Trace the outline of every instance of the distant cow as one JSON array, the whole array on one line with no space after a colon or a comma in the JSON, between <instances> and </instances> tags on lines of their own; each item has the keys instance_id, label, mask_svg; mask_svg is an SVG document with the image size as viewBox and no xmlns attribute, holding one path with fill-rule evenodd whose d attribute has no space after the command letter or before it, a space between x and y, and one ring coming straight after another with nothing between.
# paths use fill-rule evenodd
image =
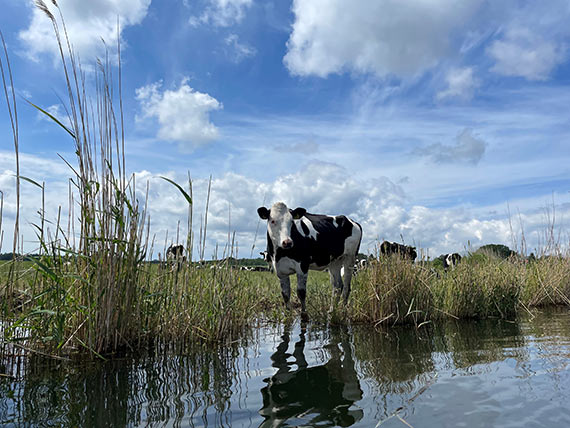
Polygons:
<instances>
[{"instance_id":1,"label":"distant cow","mask_svg":"<svg viewBox=\"0 0 570 428\"><path fill-rule=\"evenodd\" d=\"M361 259L355 263L355 267L356 271L359 271L365 269L368 264L368 260L366 259Z\"/></svg>"},{"instance_id":2,"label":"distant cow","mask_svg":"<svg viewBox=\"0 0 570 428\"><path fill-rule=\"evenodd\" d=\"M445 255L443 259L443 265L445 270L450 269L448 268L454 269L457 264L461 261L461 255L457 253L450 253Z\"/></svg>"},{"instance_id":3,"label":"distant cow","mask_svg":"<svg viewBox=\"0 0 570 428\"><path fill-rule=\"evenodd\" d=\"M416 247L407 246L400 244L394 242L394 243L387 241L383 241L380 247L380 251L382 255L388 256L392 254L399 254L402 258L407 259L413 261L417 258Z\"/></svg>"},{"instance_id":4,"label":"distant cow","mask_svg":"<svg viewBox=\"0 0 570 428\"><path fill-rule=\"evenodd\" d=\"M268 251L263 251L259 253L262 257L267 263L271 263L272 261Z\"/></svg>"},{"instance_id":5,"label":"distant cow","mask_svg":"<svg viewBox=\"0 0 570 428\"><path fill-rule=\"evenodd\" d=\"M267 220L267 249L273 265L274 270L280 281L283 297L286 307L290 307L290 274L297 274L297 294L301 302L302 311L305 315L306 284L309 270L324 270L328 268L331 282L334 287L337 297L341 292L345 303L348 301L353 267L362 237L362 229L359 224L343 215L332 216L307 213L305 208L289 209L283 202L277 202L269 209L261 207L257 210L260 218ZM345 267L345 277L341 277L341 267Z\"/></svg>"},{"instance_id":6,"label":"distant cow","mask_svg":"<svg viewBox=\"0 0 570 428\"><path fill-rule=\"evenodd\" d=\"M179 270L183 261L185 261L184 252L184 245L170 245L166 252L166 260L170 265L171 263L173 270L175 266Z\"/></svg>"},{"instance_id":7,"label":"distant cow","mask_svg":"<svg viewBox=\"0 0 570 428\"><path fill-rule=\"evenodd\" d=\"M353 275L355 275L362 270L367 266L368 262L365 258L360 260L356 261L353 267ZM341 275L344 279L345 272L344 265L341 269Z\"/></svg>"}]
</instances>

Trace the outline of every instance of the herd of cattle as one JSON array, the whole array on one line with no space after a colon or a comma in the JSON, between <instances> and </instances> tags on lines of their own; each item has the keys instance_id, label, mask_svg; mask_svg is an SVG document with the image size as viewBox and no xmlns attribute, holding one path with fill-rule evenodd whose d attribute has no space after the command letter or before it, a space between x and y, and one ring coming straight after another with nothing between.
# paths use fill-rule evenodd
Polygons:
<instances>
[{"instance_id":1,"label":"herd of cattle","mask_svg":"<svg viewBox=\"0 0 570 428\"><path fill-rule=\"evenodd\" d=\"M277 202L270 208L260 207L257 211L260 218L267 221L267 250L260 253L269 267L243 267L243 270L272 270L279 278L283 299L286 307L290 307L290 275L297 275L297 295L301 303L302 314L305 314L306 286L309 270L328 271L337 301L342 296L344 303L348 303L352 276L367 265L367 260L357 258L362 236L362 227L355 221L343 215L334 216L308 213L305 208L290 209L282 202ZM380 252L382 256L398 255L404 259L412 262L418 257L415 247L384 241L380 246ZM171 245L166 252L166 260L179 267L184 258L184 247L180 245ZM461 261L461 257L457 252L443 256L444 269L452 269Z\"/></svg>"}]
</instances>

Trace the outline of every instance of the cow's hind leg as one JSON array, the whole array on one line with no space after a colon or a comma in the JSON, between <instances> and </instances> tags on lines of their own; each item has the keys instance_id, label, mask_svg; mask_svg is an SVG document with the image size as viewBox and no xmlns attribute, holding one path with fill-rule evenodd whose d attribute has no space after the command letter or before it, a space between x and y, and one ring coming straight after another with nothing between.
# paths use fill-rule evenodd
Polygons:
<instances>
[{"instance_id":1,"label":"cow's hind leg","mask_svg":"<svg viewBox=\"0 0 570 428\"><path fill-rule=\"evenodd\" d=\"M344 265L344 273L342 289L342 295L345 306L348 302L349 295L351 290L351 280L353 275L354 267L354 259L345 261Z\"/></svg>"},{"instance_id":2,"label":"cow's hind leg","mask_svg":"<svg viewBox=\"0 0 570 428\"><path fill-rule=\"evenodd\" d=\"M285 307L290 310L290 298L291 294L290 285L290 279L289 275L280 278L280 283L282 291L282 295L284 300Z\"/></svg>"},{"instance_id":3,"label":"cow's hind leg","mask_svg":"<svg viewBox=\"0 0 570 428\"><path fill-rule=\"evenodd\" d=\"M306 313L306 302L305 304L306 296L306 286L308 275L308 273L298 273L297 276L297 295L301 303L302 313L302 314Z\"/></svg>"},{"instance_id":4,"label":"cow's hind leg","mask_svg":"<svg viewBox=\"0 0 570 428\"><path fill-rule=\"evenodd\" d=\"M342 292L343 284L341 273L341 267L342 267L340 263L334 263L329 266L330 283L333 289L333 294L334 296L333 301L331 304L331 311L332 311L334 303L338 302L340 296Z\"/></svg>"}]
</instances>

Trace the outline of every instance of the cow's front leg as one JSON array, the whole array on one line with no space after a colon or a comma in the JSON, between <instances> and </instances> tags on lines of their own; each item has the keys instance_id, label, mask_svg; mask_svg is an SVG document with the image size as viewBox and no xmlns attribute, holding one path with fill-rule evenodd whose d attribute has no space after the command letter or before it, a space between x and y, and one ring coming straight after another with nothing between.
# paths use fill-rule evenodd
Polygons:
<instances>
[{"instance_id":1,"label":"cow's front leg","mask_svg":"<svg viewBox=\"0 0 570 428\"><path fill-rule=\"evenodd\" d=\"M297 274L297 295L301 303L302 313L303 314L307 313L306 312L306 302L305 304L306 296L306 285L308 276L308 272L306 273L302 272Z\"/></svg>"},{"instance_id":2,"label":"cow's front leg","mask_svg":"<svg viewBox=\"0 0 570 428\"><path fill-rule=\"evenodd\" d=\"M291 294L290 285L290 281L289 274L285 276L280 278L280 283L282 291L282 295L284 300L285 307L290 310L290 298Z\"/></svg>"}]
</instances>

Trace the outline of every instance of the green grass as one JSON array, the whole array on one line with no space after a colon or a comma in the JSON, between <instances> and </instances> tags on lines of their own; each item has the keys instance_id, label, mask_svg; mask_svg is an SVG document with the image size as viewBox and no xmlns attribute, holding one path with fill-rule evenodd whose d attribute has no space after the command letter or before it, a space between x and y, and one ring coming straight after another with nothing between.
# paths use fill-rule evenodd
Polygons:
<instances>
[{"instance_id":1,"label":"green grass","mask_svg":"<svg viewBox=\"0 0 570 428\"><path fill-rule=\"evenodd\" d=\"M246 272L223 264L219 269L197 268L195 264L184 263L178 272L162 264L141 263L138 267L135 294L127 301L134 306L116 312L117 317L127 312L132 319L127 322L132 329L121 334L122 340L118 346L106 349L94 347L100 332L90 330L100 325L91 319L101 316L95 305L107 304L105 297L86 304L86 296L92 288L80 270L88 270L89 263L81 263L79 259L70 264L59 266L53 257L43 256L38 262L16 261L14 295L4 301L14 302L11 308L4 307L5 319L10 319L13 328L6 330L7 340L16 340L9 334L25 331L28 345L51 354L89 353L93 355L134 352L157 341L176 344L226 342L240 340L248 329L262 322L280 322L287 318L300 316L300 306L295 293L295 277L291 277L293 311L288 312L283 306L278 278L270 272ZM372 325L416 324L449 318L483 318L494 317L512 319L521 311L533 306L570 303L570 258L546 258L527 264L515 258L503 260L491 257L465 257L457 268L448 272L420 263L413 264L393 256L373 263L354 277L349 305L334 304L327 272L311 272L307 286L308 313L312 322L335 324L362 323ZM0 266L1 280L6 278L8 265ZM114 305L126 304L120 294ZM126 322L118 318L117 324Z\"/></svg>"}]
</instances>

